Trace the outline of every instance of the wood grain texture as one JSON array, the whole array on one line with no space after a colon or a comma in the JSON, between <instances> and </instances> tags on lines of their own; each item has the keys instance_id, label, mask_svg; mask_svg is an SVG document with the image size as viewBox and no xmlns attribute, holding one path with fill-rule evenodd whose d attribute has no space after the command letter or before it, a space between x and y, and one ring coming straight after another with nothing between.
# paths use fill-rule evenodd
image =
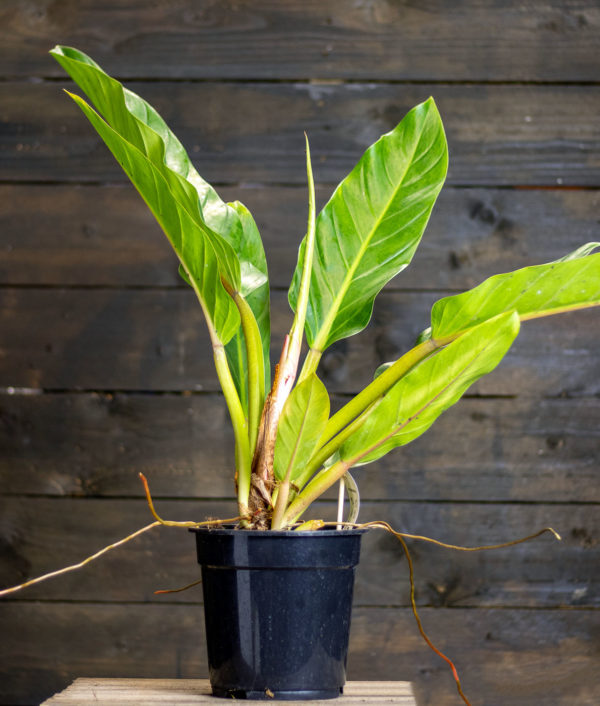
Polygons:
<instances>
[{"instance_id":1,"label":"wood grain texture","mask_svg":"<svg viewBox=\"0 0 600 706\"><path fill-rule=\"evenodd\" d=\"M447 85L288 83L131 83L126 84L153 104L186 146L202 177L215 184L248 182L305 184L303 131L308 132L317 183L337 183L350 171L366 147L395 126L410 108L434 94L444 123L450 150L449 184L468 186L521 185L600 186L600 129L596 118L600 110L600 86ZM4 123L3 157L0 167L0 181L56 181L85 182L126 181L126 177L71 100L60 90L63 85L73 91L73 84L13 82L0 83L0 101Z\"/></svg>"},{"instance_id":2,"label":"wood grain texture","mask_svg":"<svg viewBox=\"0 0 600 706\"><path fill-rule=\"evenodd\" d=\"M586 241L599 240L600 150L598 61L600 10L593 0L523 2L344 0L175 0L168 2L66 0L6 0L0 4L0 539L0 580L4 586L76 561L151 521L136 474L147 473L161 514L175 519L236 514L231 498L233 442L198 305L179 279L169 246L124 175L61 88L73 86L47 52L57 41L82 48L158 108L184 142L202 176L218 184L226 200L239 198L253 210L265 239L274 288L274 349L291 323L284 294L307 223L303 130L309 133L321 205L371 142L395 126L409 108L433 93L444 119L450 148L450 175L414 263L379 299L369 331L329 349L320 370L337 406L368 381L377 364L401 354L427 324L431 304L445 293L470 287L492 274L558 258ZM564 537L560 544L548 536L510 549L466 555L411 541L423 621L435 642L455 659L472 704L492 706L598 706L599 554L600 367L597 310L528 323L504 363L417 442L356 473L364 500L360 519L385 519L401 529L470 545L513 539L552 524ZM186 584L198 576L192 538L182 531L160 528L91 565L0 602L0 705L37 704L77 676L200 678L207 675L200 588L160 598L152 591ZM357 580L349 679L396 679L414 682L418 706L455 706L460 702L447 667L422 644L410 613L406 562L397 541L380 531L366 536ZM334 513L331 498L316 504L316 514Z\"/></svg>"},{"instance_id":3,"label":"wood grain texture","mask_svg":"<svg viewBox=\"0 0 600 706\"><path fill-rule=\"evenodd\" d=\"M0 395L0 486L6 494L62 496L141 497L142 490L137 474L142 471L151 481L153 492L160 497L227 497L233 494L233 436L223 400L219 394L171 395L69 393L65 394ZM355 472L363 499L552 502L600 502L597 468L600 431L600 400L592 397L547 399L527 397L512 399L464 398L455 409L441 416L426 436ZM333 397L333 405L337 408L345 398Z\"/></svg>"},{"instance_id":4,"label":"wood grain texture","mask_svg":"<svg viewBox=\"0 0 600 706\"><path fill-rule=\"evenodd\" d=\"M202 678L207 676L201 607L178 605L67 604L63 604L5 603L0 604L0 617L6 638L0 644L0 654L7 676L0 683L0 699L4 703L20 704L37 703L64 687L80 674L96 677ZM600 693L597 678L597 651L595 636L599 628L600 613L588 610L514 610L422 609L422 619L433 640L457 662L464 686L473 703L503 706L596 706ZM354 610L348 668L348 679L394 679L412 682L418 706L456 706L458 698L448 667L425 646L416 630L409 609L365 608Z\"/></svg>"},{"instance_id":5,"label":"wood grain texture","mask_svg":"<svg viewBox=\"0 0 600 706\"><path fill-rule=\"evenodd\" d=\"M75 703L79 706L90 706L97 703L106 703L114 706L129 704L133 701L138 704L156 704L173 703L190 705L197 704L214 704L209 680L185 679L95 679L79 678L65 690L44 702L41 706L71 706ZM369 681L359 682L354 681L345 683L343 695L336 699L337 706L354 706L360 704L390 704L398 706L416 706L410 682ZM299 700L295 702L298 706L327 706L331 703L326 700ZM268 702L274 704L287 704L287 701L280 700L276 696Z\"/></svg>"},{"instance_id":6,"label":"wood grain texture","mask_svg":"<svg viewBox=\"0 0 600 706\"><path fill-rule=\"evenodd\" d=\"M217 391L218 386L201 311L191 290L6 289L0 291L0 325L2 332L0 386L44 389ZM496 371L470 388L471 393L491 395L586 396L600 393L600 361L597 354L597 310L591 309L526 322L511 350ZM389 292L378 297L370 327L362 334L332 345L324 354L319 371L330 391L354 393L370 381L376 368L383 362L396 359L414 345L415 338L428 325L431 305L445 292ZM277 359L284 333L292 323L285 292L273 292L271 307L273 335L272 358Z\"/></svg>"},{"instance_id":7,"label":"wood grain texture","mask_svg":"<svg viewBox=\"0 0 600 706\"><path fill-rule=\"evenodd\" d=\"M600 571L596 505L447 503L366 501L362 504L360 522L385 520L399 530L463 546L476 546L500 543L530 535L551 524L564 538L559 543L549 535L510 548L481 552L459 552L416 541L410 543L415 562L417 598L420 605L463 607L600 607ZM0 562L2 587L8 587L77 562L153 521L143 499L95 499L1 498L0 540L4 553ZM13 597L24 600L128 601L141 602L201 602L200 587L168 596L154 596L154 590L184 587L199 578L193 539L185 529L157 528L79 570L29 588ZM365 538L354 598L358 605L410 606L408 575L400 543L389 534L375 529ZM157 499L157 509L167 520L200 520L235 516L235 504L230 501L170 501ZM306 518L336 519L334 502L317 503Z\"/></svg>"},{"instance_id":8,"label":"wood grain texture","mask_svg":"<svg viewBox=\"0 0 600 706\"><path fill-rule=\"evenodd\" d=\"M156 6L139 0L120 0L109 5L88 0L77 3L5 0L0 18L4 70L7 75L60 76L60 72L46 54L57 41L83 49L120 76L147 76L171 78L351 78L402 80L507 80L596 81L600 14L593 0L567 4L556 0L524 4L516 2L484 3L471 0L450 3L436 0L425 5L385 0L351 4L338 0L296 2L292 0L251 2L181 0Z\"/></svg>"},{"instance_id":9,"label":"wood grain texture","mask_svg":"<svg viewBox=\"0 0 600 706\"><path fill-rule=\"evenodd\" d=\"M187 287L178 276L175 257L164 235L132 185L100 186L0 184L0 280L3 285ZM411 265L389 284L388 289L462 289L474 286L489 275L556 259L598 236L599 191L474 189L447 188L442 190L424 236ZM260 228L268 260L272 287L288 288L296 263L298 245L306 229L307 195L305 187L253 186L219 188L224 201L240 200L250 208ZM322 186L317 189L317 201L320 206L330 197L333 188Z\"/></svg>"}]
</instances>

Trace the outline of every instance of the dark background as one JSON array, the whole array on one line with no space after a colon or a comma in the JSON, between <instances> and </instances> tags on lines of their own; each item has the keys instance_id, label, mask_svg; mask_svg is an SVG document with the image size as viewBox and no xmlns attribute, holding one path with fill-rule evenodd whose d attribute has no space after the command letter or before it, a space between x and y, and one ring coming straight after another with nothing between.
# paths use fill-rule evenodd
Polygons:
<instances>
[{"instance_id":1,"label":"dark background","mask_svg":"<svg viewBox=\"0 0 600 706\"><path fill-rule=\"evenodd\" d=\"M433 94L447 129L450 173L414 263L381 294L368 332L330 349L320 372L338 402L367 382L378 363L399 356L427 324L430 305L442 295L472 286L490 274L556 258L589 240L599 240L600 132L600 4L596 2L326 0L220 1L4 1L0 6L0 485L0 582L4 587L79 560L151 521L136 473L146 472L162 515L177 520L231 515L233 440L213 369L206 331L194 296L178 279L175 258L144 205L79 111L60 89L73 87L47 52L56 42L77 46L157 107L186 145L199 171L229 200L239 198L254 212L265 239L272 280L275 344L290 325L285 292L306 218L303 130L310 135L320 204L370 144L417 102ZM552 524L564 537L560 544L547 537L509 550L466 555L413 543L419 605L430 636L455 659L473 704L500 706L595 706L600 700L598 669L600 650L598 534L600 401L599 311L590 310L528 323L503 364L417 442L356 473L363 493L362 520L384 518L400 529L468 545L509 540ZM86 568L0 601L0 704L36 704L77 676L206 677L200 589L161 598L153 590L185 584L198 576L191 536L161 528ZM407 570L398 543L383 533L368 536L358 579L348 678L411 680L420 706L460 704L447 667L421 642L409 610Z\"/></svg>"}]
</instances>

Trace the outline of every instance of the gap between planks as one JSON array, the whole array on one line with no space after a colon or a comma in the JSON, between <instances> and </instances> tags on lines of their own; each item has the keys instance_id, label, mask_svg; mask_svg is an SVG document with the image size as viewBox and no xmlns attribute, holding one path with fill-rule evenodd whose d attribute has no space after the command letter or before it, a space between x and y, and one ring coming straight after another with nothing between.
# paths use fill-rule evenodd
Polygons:
<instances>
[{"instance_id":1,"label":"gap between planks","mask_svg":"<svg viewBox=\"0 0 600 706\"><path fill-rule=\"evenodd\" d=\"M139 706L162 703L193 704L216 704L220 702L212 697L209 681L205 679L101 679L79 678L63 691L43 702L42 706L86 706L99 703L108 703L114 706L135 704ZM356 704L394 704L398 706L416 706L411 683L391 681L351 681L344 686L344 694L334 701L328 700L295 701L298 706L304 704L312 706L328 705L349 706ZM267 702L274 704L290 703L274 699Z\"/></svg>"}]
</instances>

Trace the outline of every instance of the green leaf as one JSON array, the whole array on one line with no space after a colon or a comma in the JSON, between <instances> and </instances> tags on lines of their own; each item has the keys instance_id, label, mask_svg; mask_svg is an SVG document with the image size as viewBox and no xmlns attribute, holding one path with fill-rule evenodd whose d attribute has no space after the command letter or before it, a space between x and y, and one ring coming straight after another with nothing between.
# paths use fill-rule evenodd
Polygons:
<instances>
[{"instance_id":1,"label":"green leaf","mask_svg":"<svg viewBox=\"0 0 600 706\"><path fill-rule=\"evenodd\" d=\"M519 318L516 312L510 312L501 315L474 328L457 339L431 357L422 362L391 388L363 425L340 447L339 454L341 459L359 465L371 462L379 458L395 447L407 444L425 432L442 412L458 401L470 385L495 368L510 347L519 330Z\"/></svg>"},{"instance_id":2,"label":"green leaf","mask_svg":"<svg viewBox=\"0 0 600 706\"><path fill-rule=\"evenodd\" d=\"M140 150L152 163L168 184L171 195L203 229L212 242L220 262L221 272L233 289L237 289L248 302L257 320L262 339L267 377L269 370L268 356L270 330L268 301L269 291L265 254L258 230L248 210L240 203L225 204L214 189L197 173L183 146L158 113L150 104L108 75L87 55L71 47L57 46L50 52L88 96L111 127L125 140ZM244 340L241 330L227 350L228 359L240 398L247 401L247 390L242 386L247 377ZM179 270L184 280L189 283L183 267Z\"/></svg>"},{"instance_id":3,"label":"green leaf","mask_svg":"<svg viewBox=\"0 0 600 706\"><path fill-rule=\"evenodd\" d=\"M284 406L279 424L274 457L274 468L277 479L283 480L288 476L292 483L301 472L318 444L329 415L330 406L328 393L322 382L313 374L295 387L290 394Z\"/></svg>"},{"instance_id":4,"label":"green leaf","mask_svg":"<svg viewBox=\"0 0 600 706\"><path fill-rule=\"evenodd\" d=\"M192 215L199 215L207 226L233 243L243 240L241 224L235 210L224 203L213 188L201 178L194 168L183 146L155 109L138 95L123 87L121 83L104 72L99 65L84 53L70 47L56 46L50 53L85 93L111 127L150 159L168 181L171 188Z\"/></svg>"},{"instance_id":5,"label":"green leaf","mask_svg":"<svg viewBox=\"0 0 600 706\"><path fill-rule=\"evenodd\" d=\"M493 276L473 289L458 295L444 298L434 304L431 317L431 337L440 340L451 337L503 312L517 310L521 321L600 304L600 254L589 255L599 243L589 243L555 262L520 269L513 272Z\"/></svg>"},{"instance_id":6,"label":"green leaf","mask_svg":"<svg viewBox=\"0 0 600 706\"><path fill-rule=\"evenodd\" d=\"M384 135L368 149L349 175L338 187L317 218L315 252L305 330L310 347L321 352L336 340L355 334L366 326L371 316L374 298L386 283L409 264L419 242L447 172L447 147L441 119L432 98L410 111L394 130ZM290 304L295 311L297 303L304 246L303 241L289 295Z\"/></svg>"},{"instance_id":7,"label":"green leaf","mask_svg":"<svg viewBox=\"0 0 600 706\"><path fill-rule=\"evenodd\" d=\"M209 325L222 343L227 343L239 328L240 318L237 309L221 283L221 271L223 259L229 258L228 245L219 237L218 241L223 247L218 257L213 237L196 221L173 195L167 182L153 163L135 147L129 143L115 131L79 96L69 94L89 119L142 196L169 239L183 266L186 278L191 281L199 298Z\"/></svg>"}]
</instances>

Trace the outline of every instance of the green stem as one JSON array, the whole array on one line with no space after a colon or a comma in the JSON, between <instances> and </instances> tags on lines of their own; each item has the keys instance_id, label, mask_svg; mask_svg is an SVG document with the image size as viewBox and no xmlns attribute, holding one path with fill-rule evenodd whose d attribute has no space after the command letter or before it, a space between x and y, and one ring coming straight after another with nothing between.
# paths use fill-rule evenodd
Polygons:
<instances>
[{"instance_id":1,"label":"green stem","mask_svg":"<svg viewBox=\"0 0 600 706\"><path fill-rule=\"evenodd\" d=\"M416 346L400 358L329 419L321 440L324 444L331 439L362 413L388 390L394 384L415 366L449 341L440 342L430 338Z\"/></svg>"},{"instance_id":2,"label":"green stem","mask_svg":"<svg viewBox=\"0 0 600 706\"><path fill-rule=\"evenodd\" d=\"M246 516L248 512L248 502L250 490L251 470L251 458L248 435L248 422L245 415L229 368L223 343L219 337L197 284L186 267L185 263L180 260L189 281L199 301L206 320L213 349L213 353L217 374L229 412L234 432L236 447L235 453L238 491L238 506L240 516Z\"/></svg>"},{"instance_id":3,"label":"green stem","mask_svg":"<svg viewBox=\"0 0 600 706\"><path fill-rule=\"evenodd\" d=\"M248 424L228 365L225 351L222 345L213 345L214 359L218 377L228 408L233 427L236 445L238 498L239 514L242 516L247 514L250 489L251 473L251 457L248 433Z\"/></svg>"},{"instance_id":4,"label":"green stem","mask_svg":"<svg viewBox=\"0 0 600 706\"><path fill-rule=\"evenodd\" d=\"M243 296L238 291L231 291L224 281L225 288L233 299L239 311L246 347L248 378L248 399L249 443L251 455L253 453L256 445L261 414L265 393L265 376L262 343L259 328L251 308Z\"/></svg>"},{"instance_id":5,"label":"green stem","mask_svg":"<svg viewBox=\"0 0 600 706\"><path fill-rule=\"evenodd\" d=\"M283 528L283 519L288 501L290 490L290 484L289 473L277 488L277 497L275 501L274 512L271 521L271 530L277 530Z\"/></svg>"},{"instance_id":6,"label":"green stem","mask_svg":"<svg viewBox=\"0 0 600 706\"><path fill-rule=\"evenodd\" d=\"M313 502L318 498L330 487L337 481L341 479L351 466L348 462L342 461L338 461L337 463L318 474L312 480L287 508L282 521L283 525L292 524L309 506Z\"/></svg>"},{"instance_id":7,"label":"green stem","mask_svg":"<svg viewBox=\"0 0 600 706\"><path fill-rule=\"evenodd\" d=\"M311 348L307 354L303 364L299 378L299 382L316 372L323 352L319 350Z\"/></svg>"}]
</instances>

